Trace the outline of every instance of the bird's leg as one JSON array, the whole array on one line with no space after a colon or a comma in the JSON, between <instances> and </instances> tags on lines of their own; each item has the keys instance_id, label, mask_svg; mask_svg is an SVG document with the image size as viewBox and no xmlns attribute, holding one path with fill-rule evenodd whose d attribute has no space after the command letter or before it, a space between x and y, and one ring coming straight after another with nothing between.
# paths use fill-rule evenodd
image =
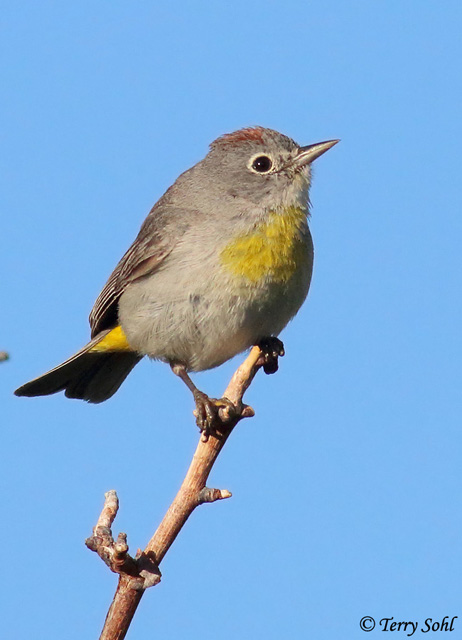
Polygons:
<instances>
[{"instance_id":1,"label":"bird's leg","mask_svg":"<svg viewBox=\"0 0 462 640\"><path fill-rule=\"evenodd\" d=\"M285 356L284 346L281 340L275 337L269 337L261 340L258 344L258 346L262 352L261 363L266 374L274 374L278 369L278 356Z\"/></svg>"},{"instance_id":2,"label":"bird's leg","mask_svg":"<svg viewBox=\"0 0 462 640\"><path fill-rule=\"evenodd\" d=\"M217 428L222 422L218 414L219 408L227 408L229 417L235 416L237 410L233 403L225 397L218 399L211 398L197 388L186 371L186 367L182 364L172 363L170 365L173 372L183 381L193 394L196 406L196 424L202 432L205 442L211 434L216 432Z\"/></svg>"}]
</instances>

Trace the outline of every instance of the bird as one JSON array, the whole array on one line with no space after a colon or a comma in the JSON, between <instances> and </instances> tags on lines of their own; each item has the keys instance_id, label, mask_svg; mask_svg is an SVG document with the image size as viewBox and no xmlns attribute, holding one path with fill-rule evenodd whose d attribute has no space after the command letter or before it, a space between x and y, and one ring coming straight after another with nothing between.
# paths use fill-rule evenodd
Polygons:
<instances>
[{"instance_id":1,"label":"bird","mask_svg":"<svg viewBox=\"0 0 462 640\"><path fill-rule=\"evenodd\" d=\"M198 427L205 432L210 430L220 402L210 398L196 387L189 374L214 368L254 345L259 345L268 357L267 373L274 372L271 356L283 355L283 346L278 336L300 308L308 293L313 270L313 244L308 223L310 212L309 195L312 162L340 141L336 139L303 146L278 131L260 126L252 126L222 135L212 142L206 157L179 176L151 209L136 238L114 269L92 308L89 318L91 332L90 341L65 362L15 390L17 396L42 396L64 391L66 397L100 404L113 395L138 362L145 356L167 363L194 394Z\"/></svg>"}]
</instances>

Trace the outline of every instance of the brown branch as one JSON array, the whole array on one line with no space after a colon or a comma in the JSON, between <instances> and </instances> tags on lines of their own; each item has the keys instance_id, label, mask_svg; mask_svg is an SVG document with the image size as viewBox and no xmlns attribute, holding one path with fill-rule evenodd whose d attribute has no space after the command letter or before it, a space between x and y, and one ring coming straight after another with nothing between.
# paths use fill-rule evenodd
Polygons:
<instances>
[{"instance_id":1,"label":"brown branch","mask_svg":"<svg viewBox=\"0 0 462 640\"><path fill-rule=\"evenodd\" d=\"M113 572L130 577L130 587L136 590L142 590L160 582L161 576L158 566L139 550L134 559L128 553L127 535L120 532L116 541L112 538L111 526L117 514L119 504L116 492L112 490L105 493L105 504L96 525L93 530L93 535L85 541L86 546L91 550L96 552Z\"/></svg>"},{"instance_id":2,"label":"brown branch","mask_svg":"<svg viewBox=\"0 0 462 640\"><path fill-rule=\"evenodd\" d=\"M219 424L212 436L200 440L185 478L176 496L159 526L143 552L138 551L136 558L129 557L126 534L120 534L116 542L112 539L111 527L118 509L118 501L115 491L108 492L103 510L93 531L93 536L86 541L87 546L98 553L111 570L119 574L119 581L113 601L108 612L100 640L122 640L125 636L138 605L146 588L157 584L160 580L159 565L190 515L198 505L230 497L231 493L227 490L211 489L205 485L214 463L233 429L242 418L254 416L254 410L242 402L243 396L261 365L267 368L268 360L277 360L277 354L265 357L259 347L254 347L246 359L234 374L224 394L236 408L235 412L226 407L221 408L219 412ZM278 366L273 363L268 372L274 373Z\"/></svg>"}]
</instances>

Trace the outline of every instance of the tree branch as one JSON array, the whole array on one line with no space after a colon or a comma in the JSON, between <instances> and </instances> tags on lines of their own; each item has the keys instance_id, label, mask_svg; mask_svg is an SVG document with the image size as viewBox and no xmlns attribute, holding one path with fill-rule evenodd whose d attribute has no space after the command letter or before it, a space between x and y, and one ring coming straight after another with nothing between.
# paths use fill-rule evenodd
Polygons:
<instances>
[{"instance_id":1,"label":"tree branch","mask_svg":"<svg viewBox=\"0 0 462 640\"><path fill-rule=\"evenodd\" d=\"M190 515L198 505L230 497L231 493L225 490L207 488L206 482L214 463L236 424L243 418L254 416L254 410L242 402L243 396L261 365L270 373L277 371L277 355L284 354L280 347L278 353L267 354L258 347L253 347L249 355L233 375L224 395L235 407L237 411L232 411L226 406L219 409L219 422L213 434L207 438L201 437L184 480L176 496L159 526L143 552L139 550L135 558L128 555L127 534L119 534L117 541L112 538L111 528L118 509L118 499L115 491L109 491L106 495L106 501L97 523L93 530L93 536L86 541L87 546L101 557L111 570L119 574L119 581L113 601L108 612L100 640L123 640L145 589L158 583L161 575L158 567ZM273 364L268 367L269 359Z\"/></svg>"}]
</instances>

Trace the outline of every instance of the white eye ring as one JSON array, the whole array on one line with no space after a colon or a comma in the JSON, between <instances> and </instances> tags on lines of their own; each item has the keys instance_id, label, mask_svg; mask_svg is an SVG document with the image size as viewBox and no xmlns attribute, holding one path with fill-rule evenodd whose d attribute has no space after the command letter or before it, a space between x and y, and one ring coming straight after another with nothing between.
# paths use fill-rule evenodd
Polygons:
<instances>
[{"instance_id":1,"label":"white eye ring","mask_svg":"<svg viewBox=\"0 0 462 640\"><path fill-rule=\"evenodd\" d=\"M249 170L260 175L265 175L271 172L274 168L274 160L269 154L265 153L258 153L253 156L249 161L248 166Z\"/></svg>"}]
</instances>

